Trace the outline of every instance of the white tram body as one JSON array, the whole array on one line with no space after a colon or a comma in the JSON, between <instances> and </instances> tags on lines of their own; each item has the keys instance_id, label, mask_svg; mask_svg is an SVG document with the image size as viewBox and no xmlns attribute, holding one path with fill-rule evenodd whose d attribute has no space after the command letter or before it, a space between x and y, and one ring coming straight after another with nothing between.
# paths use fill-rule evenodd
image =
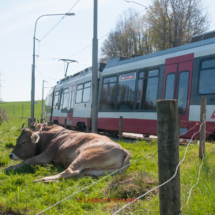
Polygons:
<instances>
[{"instance_id":1,"label":"white tram body","mask_svg":"<svg viewBox=\"0 0 215 215\"><path fill-rule=\"evenodd\" d=\"M207 111L206 120L207 138L215 132L215 32L210 32L192 38L191 43L189 44L150 54L133 58L117 57L109 60L106 66L103 64L98 64L98 80L99 84L98 95L98 118L97 125L99 130L117 132L119 128L119 118L123 115L123 131L128 132L145 134L147 135L157 135L157 124L156 101L162 99L178 99L178 111L180 115L180 134L184 133L183 138L189 138L200 128L197 124L200 120L200 106L202 97L207 97ZM46 100L46 121L64 125L64 120L67 119L67 126L76 127L85 127L87 122L87 118L91 118L91 89L92 69L88 68L72 76L62 79L48 94Z\"/></svg>"}]
</instances>

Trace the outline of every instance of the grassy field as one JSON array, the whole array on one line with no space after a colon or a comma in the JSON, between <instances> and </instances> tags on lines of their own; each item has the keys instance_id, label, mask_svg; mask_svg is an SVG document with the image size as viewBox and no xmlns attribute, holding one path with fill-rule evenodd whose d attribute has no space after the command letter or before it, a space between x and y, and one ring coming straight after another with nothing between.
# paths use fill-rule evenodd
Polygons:
<instances>
[{"instance_id":1,"label":"grassy field","mask_svg":"<svg viewBox=\"0 0 215 215\"><path fill-rule=\"evenodd\" d=\"M11 117L9 125L3 123L0 127L0 214L4 213L13 214L36 214L81 189L99 180L90 177L76 178L68 180L45 184L41 182L33 184L33 180L46 176L49 176L61 172L62 168L56 167L51 164L39 166L26 166L20 169L10 172L6 172L4 168L17 162L10 160L8 156L15 144L18 136L20 135L22 123L27 121L19 118ZM67 200L45 212L45 214L87 214L111 214L118 209L122 207L125 203L121 202L114 202L114 198L127 198L138 197L157 185L158 185L158 160L157 152L151 153L157 149L157 142L154 140L149 142L143 141L137 141L133 143L127 142L119 142L123 147L131 152L132 156L131 163L144 156L144 158L133 164L129 168L126 174L109 177ZM199 182L193 190L188 206L184 208L182 213L192 215L215 214L215 144L206 143L206 158L202 168ZM189 147L186 159L180 168L181 184L181 200L182 206L186 203L190 189L197 179L199 167L201 163L198 158L198 144L193 144ZM158 189L154 192L123 210L120 214L146 214L159 215L159 204ZM109 197L112 202L104 203L97 203L93 204L92 202L85 203L84 200L95 199L96 197L100 199ZM185 153L185 146L180 146L180 161Z\"/></svg>"},{"instance_id":2,"label":"grassy field","mask_svg":"<svg viewBox=\"0 0 215 215\"><path fill-rule=\"evenodd\" d=\"M31 111L31 102L29 101L25 102L0 102L0 107L1 107L8 111L8 116L15 117L30 117ZM37 100L37 105L36 103L34 107L35 109L35 117L41 117L42 109L42 100L38 101ZM45 102L44 100L44 104L45 106Z\"/></svg>"}]
</instances>

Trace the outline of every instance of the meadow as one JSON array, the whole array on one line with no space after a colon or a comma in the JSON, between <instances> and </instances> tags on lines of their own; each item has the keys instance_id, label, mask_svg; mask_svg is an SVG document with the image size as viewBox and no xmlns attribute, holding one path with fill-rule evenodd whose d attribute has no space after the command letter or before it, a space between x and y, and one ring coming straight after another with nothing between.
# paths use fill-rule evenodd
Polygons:
<instances>
[{"instance_id":1,"label":"meadow","mask_svg":"<svg viewBox=\"0 0 215 215\"><path fill-rule=\"evenodd\" d=\"M10 160L8 156L12 150L16 143L17 138L21 132L21 127L24 122L27 124L27 119L23 119L18 117L10 117L10 125L4 122L0 127L0 214L36 214L85 187L95 182L98 182L94 185L66 200L45 212L45 214L102 214L112 214L126 203L122 202L116 202L115 199L120 198L135 198L143 194L154 187L158 185L158 160L157 147L157 143L156 139L149 141L137 141L133 142L123 141L118 142L132 154L131 165L125 174L110 176L99 182L97 179L89 177L77 178L50 183L41 183L43 182L34 183L33 180L43 177L53 175L64 170L51 164L46 165L28 166L9 172L5 171L5 167L21 162ZM215 214L215 144L211 143L206 143L206 156L201 171L199 183L193 189L188 205L183 208L182 214L196 215L205 214ZM187 155L185 160L180 167L181 187L181 206L186 204L191 187L196 183L201 162L198 157L198 145L194 143L189 146ZM120 214L146 214L159 215L159 190L157 189L142 199L132 204L122 211ZM91 202L96 199L103 199L108 198L112 200L105 203ZM185 152L185 146L179 146L181 160ZM105 178L101 176L99 179ZM139 161L135 162L138 158Z\"/></svg>"},{"instance_id":2,"label":"meadow","mask_svg":"<svg viewBox=\"0 0 215 215\"><path fill-rule=\"evenodd\" d=\"M6 109L8 113L8 116L13 117L28 117L28 119L31 115L31 103L30 101L27 101L23 102L0 102L0 107ZM42 100L38 100L37 102L38 103L34 105L35 110L34 111L35 117L41 117L42 109ZM43 105L44 107L45 105L45 100Z\"/></svg>"}]
</instances>

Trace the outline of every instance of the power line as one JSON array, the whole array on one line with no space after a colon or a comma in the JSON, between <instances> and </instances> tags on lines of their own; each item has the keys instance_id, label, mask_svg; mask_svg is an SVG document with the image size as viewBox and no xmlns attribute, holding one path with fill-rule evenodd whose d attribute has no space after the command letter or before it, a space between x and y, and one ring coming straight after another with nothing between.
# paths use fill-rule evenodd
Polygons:
<instances>
[{"instance_id":1,"label":"power line","mask_svg":"<svg viewBox=\"0 0 215 215\"><path fill-rule=\"evenodd\" d=\"M141 6L145 7L146 10L148 8L146 6L134 1L130 1L124 0L125 1L128 3L131 3L129 2L135 3Z\"/></svg>"},{"instance_id":2,"label":"power line","mask_svg":"<svg viewBox=\"0 0 215 215\"><path fill-rule=\"evenodd\" d=\"M39 40L40 43L53 29L64 19L66 15L65 15L51 28L48 32L48 33L43 36L42 39ZM77 5L80 0L78 0L69 10L67 13L68 13Z\"/></svg>"},{"instance_id":3,"label":"power line","mask_svg":"<svg viewBox=\"0 0 215 215\"><path fill-rule=\"evenodd\" d=\"M74 56L86 49L91 46L92 46L92 43L90 44L84 48L72 55L67 58L69 58ZM139 15L141 13L147 9L147 7L145 7L145 9L136 14L125 22L124 24L125 24L135 17ZM99 38L98 40L99 40L106 36L115 30L116 29L112 30Z\"/></svg>"}]
</instances>

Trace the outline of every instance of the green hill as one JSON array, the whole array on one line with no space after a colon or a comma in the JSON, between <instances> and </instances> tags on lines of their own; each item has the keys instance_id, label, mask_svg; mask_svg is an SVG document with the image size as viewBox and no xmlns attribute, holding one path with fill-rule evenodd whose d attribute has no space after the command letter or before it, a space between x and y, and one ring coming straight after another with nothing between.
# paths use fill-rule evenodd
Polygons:
<instances>
[{"instance_id":1,"label":"green hill","mask_svg":"<svg viewBox=\"0 0 215 215\"><path fill-rule=\"evenodd\" d=\"M8 112L8 116L13 117L30 117L31 111L31 103L30 101L26 101L24 102L0 102L0 107L6 109ZM35 112L35 117L41 117L42 107L42 100L40 100L36 102L38 103L36 105L35 103L35 107L34 114ZM45 100L44 102L44 107L45 105Z\"/></svg>"}]
</instances>

